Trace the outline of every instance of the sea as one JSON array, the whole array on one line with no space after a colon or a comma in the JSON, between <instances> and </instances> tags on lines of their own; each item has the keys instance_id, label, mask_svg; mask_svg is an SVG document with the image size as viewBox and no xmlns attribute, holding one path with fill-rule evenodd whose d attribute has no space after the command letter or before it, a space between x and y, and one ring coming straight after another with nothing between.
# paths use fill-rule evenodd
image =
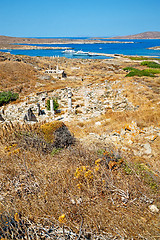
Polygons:
<instances>
[{"instance_id":1,"label":"sea","mask_svg":"<svg viewBox=\"0 0 160 240\"><path fill-rule=\"evenodd\" d=\"M85 52L103 53L110 54L119 54L135 56L149 56L160 57L160 50L156 50L150 49L147 48L158 46L160 46L160 39L129 39L119 39L113 40L109 39L105 39L107 41L112 41L127 42L125 43L107 43L85 44L29 44L32 46L58 47L68 47L73 49L77 51L81 50ZM110 57L102 56L75 56L71 54L64 54L62 49L58 50L47 49L25 50L16 50L8 49L6 50L0 50L2 52L9 52L12 54L18 55L39 56L44 57L42 56L57 57L75 58L94 59L105 59ZM82 38L85 39L89 39L87 38ZM71 39L73 38L69 38L67 39ZM104 41L104 39L101 39L102 40Z\"/></svg>"}]
</instances>

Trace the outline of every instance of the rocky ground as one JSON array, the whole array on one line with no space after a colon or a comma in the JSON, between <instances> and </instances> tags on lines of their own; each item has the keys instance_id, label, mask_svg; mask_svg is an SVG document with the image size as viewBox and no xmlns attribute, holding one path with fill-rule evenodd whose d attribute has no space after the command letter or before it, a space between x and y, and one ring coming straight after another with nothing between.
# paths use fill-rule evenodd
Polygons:
<instances>
[{"instance_id":1,"label":"rocky ground","mask_svg":"<svg viewBox=\"0 0 160 240\"><path fill-rule=\"evenodd\" d=\"M125 78L126 73L123 69L124 66L132 65L136 66L140 63L124 58L108 60L96 60L45 58L19 56L3 53L1 56L1 61L0 65L2 82L1 83L1 89L19 91L20 95L19 102L1 107L1 115L2 125L9 121L19 121L23 123L25 114L31 107L38 121L51 121L54 119L60 119L68 124L77 123L85 126L79 131L83 133L85 139L85 130L88 136L103 140L106 143L112 143L125 152L130 150L134 156L147 159L148 164L154 165L154 171L158 172L159 166L159 162L155 160L159 157L158 145L160 136L159 115L159 78L139 77ZM46 101L51 98L57 98L59 105L59 112L54 115L45 108ZM65 79L58 74L48 74L44 71L51 68L55 69L57 66L68 75ZM70 109L68 106L68 87L71 88L72 96L72 105ZM119 126L113 126L117 124L117 119L112 118L120 113L123 118ZM93 131L87 130L87 122L93 125ZM38 115L38 110L37 103L40 105L43 115ZM149 163L151 158L154 163ZM130 118L128 122L126 118Z\"/></svg>"},{"instance_id":2,"label":"rocky ground","mask_svg":"<svg viewBox=\"0 0 160 240\"><path fill-rule=\"evenodd\" d=\"M97 60L91 59L76 59L41 57L15 56L8 53L0 53L0 91L6 91L10 90L19 93L19 99L15 102L0 107L0 124L3 129L12 122L14 125L18 122L21 126L25 123L33 125L35 121L40 123L45 121L50 123L54 120L63 121L69 129L80 142L91 149L94 145L103 148L113 148L130 163L138 164L144 169L154 175L156 179L159 179L160 169L160 153L159 149L160 139L160 101L159 97L160 89L160 77L158 74L155 78L147 77L126 77L126 72L122 69L127 66L136 67L140 69L146 68L140 65L140 61L134 61L127 57L120 57L116 59ZM52 112L46 109L46 105L47 99L57 98L59 104L59 108L57 112ZM34 121L28 121L25 117L28 113L29 108L35 116ZM48 69L55 69L55 73L51 74L44 72ZM59 70L63 70L65 74L63 77ZM69 97L69 90L72 94Z\"/></svg>"}]
</instances>

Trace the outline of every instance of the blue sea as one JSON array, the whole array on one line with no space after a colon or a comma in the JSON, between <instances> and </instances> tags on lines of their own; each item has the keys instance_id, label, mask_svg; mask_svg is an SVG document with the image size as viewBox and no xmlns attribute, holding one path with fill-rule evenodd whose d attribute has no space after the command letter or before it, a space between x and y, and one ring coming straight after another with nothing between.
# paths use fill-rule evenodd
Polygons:
<instances>
[{"instance_id":1,"label":"blue sea","mask_svg":"<svg viewBox=\"0 0 160 240\"><path fill-rule=\"evenodd\" d=\"M31 44L32 46L36 46L57 47L69 47L75 50L76 51L81 50L87 52L103 53L112 54L116 54L144 56L151 56L160 57L160 50L156 50L146 49L150 47L160 46L160 39L142 39L138 40L132 39L134 40L120 39L119 41L117 38L116 41L125 42L124 41L128 43L112 43L100 44L102 43L96 44ZM73 58L85 58L100 59L104 59L108 57L104 56L74 56L69 54L65 54L61 52L64 50L13 50L10 49L6 50L0 50L0 51L5 52L9 52L16 55L19 54L19 55L38 56L48 56ZM115 40L112 40L108 39L108 41L115 41ZM130 43L130 42L134 42L135 43Z\"/></svg>"}]
</instances>

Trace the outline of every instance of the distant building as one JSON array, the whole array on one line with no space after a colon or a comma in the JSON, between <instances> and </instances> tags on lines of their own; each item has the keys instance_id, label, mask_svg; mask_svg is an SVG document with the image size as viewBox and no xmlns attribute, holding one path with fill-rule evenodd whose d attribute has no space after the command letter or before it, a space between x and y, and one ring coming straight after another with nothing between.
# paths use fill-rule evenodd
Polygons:
<instances>
[{"instance_id":1,"label":"distant building","mask_svg":"<svg viewBox=\"0 0 160 240\"><path fill-rule=\"evenodd\" d=\"M52 69L45 70L45 73L54 75L55 76L58 78L61 77L63 78L66 77L66 72L65 74L64 70L59 70L58 66L57 64L56 70Z\"/></svg>"}]
</instances>

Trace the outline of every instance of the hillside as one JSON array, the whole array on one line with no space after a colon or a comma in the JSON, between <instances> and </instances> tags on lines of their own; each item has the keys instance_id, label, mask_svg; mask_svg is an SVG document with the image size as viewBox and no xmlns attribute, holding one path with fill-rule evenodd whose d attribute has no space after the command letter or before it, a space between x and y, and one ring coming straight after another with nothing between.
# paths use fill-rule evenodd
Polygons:
<instances>
[{"instance_id":1,"label":"hillside","mask_svg":"<svg viewBox=\"0 0 160 240\"><path fill-rule=\"evenodd\" d=\"M52 239L98 240L144 239L157 240L159 235L159 221L160 203L159 199L160 165L160 153L159 149L160 141L160 59L137 57L122 57L115 59L75 59L44 57L32 57L21 55L12 55L8 53L0 53L0 92L9 90L19 94L19 99L0 106L0 239ZM53 98L57 100L59 105L58 110L53 113L47 101ZM57 63L59 70L64 70L67 76L63 77L57 73L48 74L47 69L57 69ZM31 118L31 111L35 118Z\"/></svg>"},{"instance_id":2,"label":"hillside","mask_svg":"<svg viewBox=\"0 0 160 240\"><path fill-rule=\"evenodd\" d=\"M113 37L113 39L160 39L160 32L158 31L147 31L149 32L145 32L137 34L132 35L122 36Z\"/></svg>"}]
</instances>

